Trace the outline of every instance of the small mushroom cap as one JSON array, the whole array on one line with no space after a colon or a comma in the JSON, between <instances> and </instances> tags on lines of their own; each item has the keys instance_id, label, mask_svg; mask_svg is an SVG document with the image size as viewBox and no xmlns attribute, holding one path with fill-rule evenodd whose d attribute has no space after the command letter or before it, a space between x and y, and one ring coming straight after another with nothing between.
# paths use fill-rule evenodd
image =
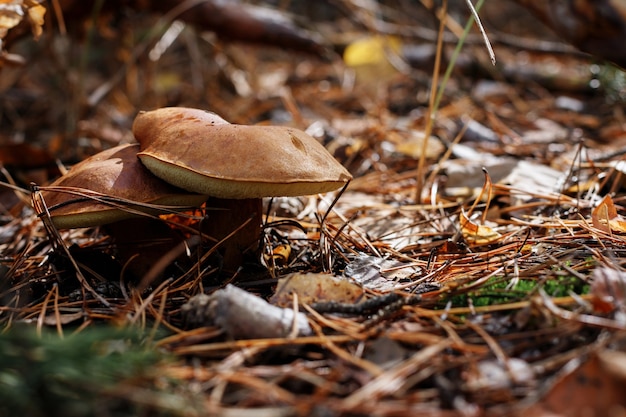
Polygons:
<instances>
[{"instance_id":1,"label":"small mushroom cap","mask_svg":"<svg viewBox=\"0 0 626 417\"><path fill-rule=\"evenodd\" d=\"M170 183L187 190L217 197L235 199L307 195L332 191L346 184L353 177L316 139L301 131L293 128L272 126L253 126L222 124L209 125L195 121L173 124L168 120L162 121L147 112L137 116L133 129L136 138L142 145L138 155L142 162L152 173ZM155 122L150 129L145 128L144 117L149 117Z\"/></svg>"},{"instance_id":2,"label":"small mushroom cap","mask_svg":"<svg viewBox=\"0 0 626 417\"><path fill-rule=\"evenodd\" d=\"M134 134L138 142L142 145L142 149L155 137L154 130L168 129L183 125L190 130L197 129L202 129L213 126L226 124L230 123L215 113L199 109L182 107L167 107L151 111L141 111L135 119L132 128Z\"/></svg>"},{"instance_id":3,"label":"small mushroom cap","mask_svg":"<svg viewBox=\"0 0 626 417\"><path fill-rule=\"evenodd\" d=\"M137 158L139 144L128 144L115 147L96 154L75 165L63 176L50 185L57 187L71 187L75 189L91 190L109 196L144 203L158 204L176 207L188 207L199 206L207 197L188 193L161 180L150 173ZM134 214L101 202L66 192L50 190L42 190L42 195L48 207L53 222L58 229L88 227L106 224L132 217ZM147 212L155 212L144 207L131 205L132 209Z\"/></svg>"}]
</instances>

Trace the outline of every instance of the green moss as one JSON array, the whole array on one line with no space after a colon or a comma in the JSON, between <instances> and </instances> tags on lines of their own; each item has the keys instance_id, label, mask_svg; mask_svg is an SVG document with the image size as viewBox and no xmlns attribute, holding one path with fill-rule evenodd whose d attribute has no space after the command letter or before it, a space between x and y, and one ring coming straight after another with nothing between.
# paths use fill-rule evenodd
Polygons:
<instances>
[{"instance_id":1,"label":"green moss","mask_svg":"<svg viewBox=\"0 0 626 417\"><path fill-rule=\"evenodd\" d=\"M66 417L96 415L122 417L148 414L158 416L175 415L152 404L138 404L132 390L140 388L146 392L155 392L153 367L166 359L153 348L143 348L139 335L108 328L94 328L62 338L53 333L46 332L39 337L32 328L18 327L0 335L0 416L62 416Z\"/></svg>"},{"instance_id":2,"label":"green moss","mask_svg":"<svg viewBox=\"0 0 626 417\"><path fill-rule=\"evenodd\" d=\"M626 72L622 69L616 66L609 64L598 64L592 66L592 74L597 82L592 81L591 87L602 88L605 93L606 101L621 103L626 102Z\"/></svg>"},{"instance_id":3,"label":"green moss","mask_svg":"<svg viewBox=\"0 0 626 417\"><path fill-rule=\"evenodd\" d=\"M513 286L509 279L504 277L493 277L478 289L462 294L455 295L451 299L453 306L460 307L471 305L476 306L484 306L506 304L524 300L530 295L536 293L541 287L549 295L555 297L561 297L569 295L572 292L578 294L586 294L589 290L589 285L582 281L578 278L570 275L556 276L544 280L540 279L519 279Z\"/></svg>"}]
</instances>

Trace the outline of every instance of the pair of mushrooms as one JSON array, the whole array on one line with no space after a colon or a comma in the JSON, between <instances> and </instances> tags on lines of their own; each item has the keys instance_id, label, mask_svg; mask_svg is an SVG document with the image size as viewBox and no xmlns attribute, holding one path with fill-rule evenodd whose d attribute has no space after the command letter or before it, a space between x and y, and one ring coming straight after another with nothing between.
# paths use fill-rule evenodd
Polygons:
<instances>
[{"instance_id":1,"label":"pair of mushrooms","mask_svg":"<svg viewBox=\"0 0 626 417\"><path fill-rule=\"evenodd\" d=\"M153 211L132 202L165 205L172 209L198 207L205 201L210 214L205 232L220 241L248 220L248 224L225 244L224 267L236 267L241 258L241 251L257 241L261 233L262 197L297 196L328 192L339 188L351 180L351 175L319 142L302 131L287 127L233 125L211 112L190 108L173 107L138 113L133 125L133 133L139 144L122 145L99 153L77 164L42 193L53 222L60 229L96 226L112 223L134 216L133 211ZM123 208L110 201L125 201ZM75 194L82 189L83 195Z\"/></svg>"}]
</instances>

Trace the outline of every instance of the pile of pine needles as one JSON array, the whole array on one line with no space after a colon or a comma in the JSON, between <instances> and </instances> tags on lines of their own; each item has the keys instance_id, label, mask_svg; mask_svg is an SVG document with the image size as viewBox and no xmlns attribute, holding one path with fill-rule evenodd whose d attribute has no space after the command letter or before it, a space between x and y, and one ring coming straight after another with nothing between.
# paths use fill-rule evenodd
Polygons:
<instances>
[{"instance_id":1,"label":"pile of pine needles","mask_svg":"<svg viewBox=\"0 0 626 417\"><path fill-rule=\"evenodd\" d=\"M567 413L580 402L560 403L560 390L580 390L582 397L595 395L592 387L572 383L568 376L576 372L600 373L607 403L623 401L616 393L625 376L607 371L610 362L625 363L620 353L626 322L624 258L626 222L620 215L623 201L623 102L612 101L602 92L591 93L584 82L574 92L552 91L533 80L514 84L508 76L487 81L453 74L436 113L426 85L438 77L412 69L392 73L382 94L369 88L347 88L336 62L327 63L277 50L223 43L188 29L183 39L161 57L161 69L138 61L128 66L126 87L119 86L81 125L80 135L97 137L72 156L127 139L135 103L142 105L191 104L213 110L234 121L285 121L314 133L356 177L343 194L268 200L259 259L250 259L239 271L224 272L206 244L196 243L147 288L137 288L119 259L120 246L99 228L62 231L52 228L37 193L24 190L29 171L4 169L6 192L0 196L4 209L0 231L0 323L5 331L0 340L0 411L8 415L83 415L100 410L105 415L338 415L518 415L551 411ZM275 291L278 279L293 274L332 274L358 284L364 293L357 303L322 295L313 303L293 301L291 307L307 314L312 335L233 340L217 324L191 329L182 313L183 306L198 293L211 293L232 283L267 300ZM160 217L188 239L207 213L199 210L184 217ZM200 77L184 77L177 62L196 49L213 54L215 63L193 63L185 68ZM208 104L205 96L171 97L195 89L186 79L216 89ZM58 140L84 142L66 132L46 145L53 154ZM152 71L159 73L140 87L129 82ZM36 84L45 85L40 69L24 71ZM156 97L138 96L157 84L163 93ZM577 56L562 59L584 68L589 62ZM137 254L150 244L137 236ZM173 75L180 84L178 90L166 84ZM515 56L507 49L500 51L505 58ZM112 124L111 113L125 122Z\"/></svg>"}]
</instances>

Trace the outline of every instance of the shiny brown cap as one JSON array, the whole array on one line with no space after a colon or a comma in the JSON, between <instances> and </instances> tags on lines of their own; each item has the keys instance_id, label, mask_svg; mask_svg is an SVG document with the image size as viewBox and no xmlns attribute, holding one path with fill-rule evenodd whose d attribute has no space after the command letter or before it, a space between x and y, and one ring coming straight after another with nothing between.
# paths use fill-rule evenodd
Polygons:
<instances>
[{"instance_id":1,"label":"shiny brown cap","mask_svg":"<svg viewBox=\"0 0 626 417\"><path fill-rule=\"evenodd\" d=\"M72 167L67 174L52 183L50 187L69 187L75 191L86 190L93 191L112 197L143 203L149 203L177 207L188 207L199 206L207 197L190 193L170 185L151 174L140 162L136 156L140 146L136 144L127 144L106 150L90 157ZM131 213L99 201L65 192L51 189L42 191L42 195L49 209L53 222L58 229L86 227L106 224L135 216ZM153 211L140 206L129 205L132 209L146 212Z\"/></svg>"},{"instance_id":2,"label":"shiny brown cap","mask_svg":"<svg viewBox=\"0 0 626 417\"><path fill-rule=\"evenodd\" d=\"M353 177L316 139L297 129L287 127L220 124L209 124L193 119L180 118L178 123L172 123L171 116L160 118L161 110L142 113L137 116L133 129L135 136L142 145L138 155L142 162L151 172L168 182L184 189L221 198L235 199L307 195L332 191L346 184Z\"/></svg>"},{"instance_id":3,"label":"shiny brown cap","mask_svg":"<svg viewBox=\"0 0 626 417\"><path fill-rule=\"evenodd\" d=\"M135 119L132 128L133 133L137 141L142 145L142 149L149 145L149 143L157 137L157 130L167 130L171 129L178 132L183 140L187 140L188 137L195 135L198 130L203 130L209 127L230 123L215 113L199 109L182 107L167 107L151 111L141 111ZM184 125L184 129L179 128Z\"/></svg>"}]
</instances>

